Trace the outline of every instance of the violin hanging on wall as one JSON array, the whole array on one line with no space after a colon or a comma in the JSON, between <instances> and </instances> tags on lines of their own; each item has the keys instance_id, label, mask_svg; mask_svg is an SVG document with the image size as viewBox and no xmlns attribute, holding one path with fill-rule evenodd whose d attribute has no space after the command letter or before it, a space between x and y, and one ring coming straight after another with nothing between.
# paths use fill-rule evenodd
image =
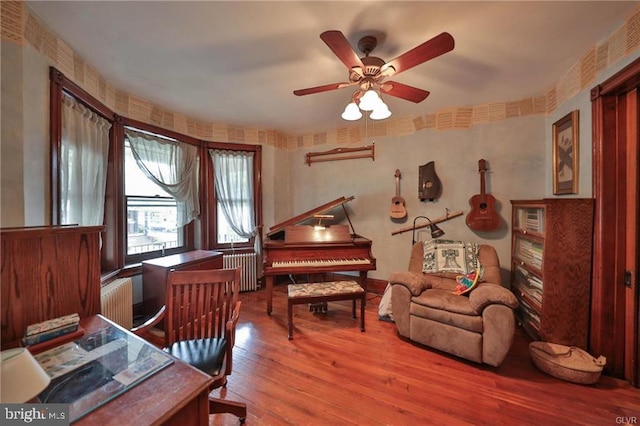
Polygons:
<instances>
[{"instance_id":1,"label":"violin hanging on wall","mask_svg":"<svg viewBox=\"0 0 640 426\"><path fill-rule=\"evenodd\" d=\"M396 187L396 195L392 198L390 214L390 217L394 219L401 219L407 217L407 211L405 207L405 201L400 195L400 186L399 186L401 175L399 169L396 169L395 173Z\"/></svg>"},{"instance_id":2,"label":"violin hanging on wall","mask_svg":"<svg viewBox=\"0 0 640 426\"><path fill-rule=\"evenodd\" d=\"M466 218L466 223L469 228L476 231L492 231L498 229L501 222L500 218L495 209L496 199L491 195L485 192L485 184L486 160L479 160L480 184L480 194L475 195L470 199L469 203L473 209L468 214Z\"/></svg>"}]
</instances>

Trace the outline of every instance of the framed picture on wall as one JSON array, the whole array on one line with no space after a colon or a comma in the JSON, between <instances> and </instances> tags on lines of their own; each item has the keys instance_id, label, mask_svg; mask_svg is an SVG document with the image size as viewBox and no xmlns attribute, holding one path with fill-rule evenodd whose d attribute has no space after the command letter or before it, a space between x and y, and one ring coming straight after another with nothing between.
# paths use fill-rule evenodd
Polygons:
<instances>
[{"instance_id":1,"label":"framed picture on wall","mask_svg":"<svg viewBox=\"0 0 640 426\"><path fill-rule=\"evenodd\" d=\"M553 193L556 195L571 194L578 194L579 150L579 110L574 110L554 123L552 128L553 144Z\"/></svg>"}]
</instances>

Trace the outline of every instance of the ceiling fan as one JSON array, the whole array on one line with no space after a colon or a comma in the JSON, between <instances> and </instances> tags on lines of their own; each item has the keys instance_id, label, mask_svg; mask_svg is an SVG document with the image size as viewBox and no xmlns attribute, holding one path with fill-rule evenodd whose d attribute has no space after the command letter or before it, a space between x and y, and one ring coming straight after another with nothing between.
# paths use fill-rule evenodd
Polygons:
<instances>
[{"instance_id":1,"label":"ceiling fan","mask_svg":"<svg viewBox=\"0 0 640 426\"><path fill-rule=\"evenodd\" d=\"M364 55L363 59L355 52L342 32L335 30L331 30L322 33L320 37L349 70L349 81L308 88L294 91L294 95L301 96L354 86L360 87L353 95L353 101L358 102L365 92L370 89L378 90L389 95L417 103L421 102L429 96L430 92L417 88L393 81L385 81L386 78L391 77L450 51L454 49L454 39L449 33L444 32L388 62L374 56L369 56L378 43L375 36L365 36L358 41L358 48Z\"/></svg>"}]
</instances>

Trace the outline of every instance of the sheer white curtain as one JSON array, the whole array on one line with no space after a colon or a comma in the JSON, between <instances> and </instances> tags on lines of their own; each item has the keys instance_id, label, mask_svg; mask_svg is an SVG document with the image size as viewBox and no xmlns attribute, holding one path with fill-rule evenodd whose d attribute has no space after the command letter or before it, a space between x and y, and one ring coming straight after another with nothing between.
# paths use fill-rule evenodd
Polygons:
<instances>
[{"instance_id":1,"label":"sheer white curtain","mask_svg":"<svg viewBox=\"0 0 640 426\"><path fill-rule=\"evenodd\" d=\"M261 254L261 247L260 236L255 221L255 206L253 180L254 152L219 150L208 150L213 163L215 188L224 216L234 232L244 238L256 237L254 247L256 253Z\"/></svg>"},{"instance_id":2,"label":"sheer white curtain","mask_svg":"<svg viewBox=\"0 0 640 426\"><path fill-rule=\"evenodd\" d=\"M72 98L65 94L62 103L61 158L60 169L61 181L60 186L61 224L78 224L83 226L102 225L104 220L104 210L109 144L109 132L111 125L108 121Z\"/></svg>"},{"instance_id":3,"label":"sheer white curtain","mask_svg":"<svg viewBox=\"0 0 640 426\"><path fill-rule=\"evenodd\" d=\"M159 138L149 134L126 129L125 136L129 142L132 153L138 166L147 177L176 199L177 207L177 226L184 226L199 216L198 183L198 147L188 144Z\"/></svg>"}]
</instances>

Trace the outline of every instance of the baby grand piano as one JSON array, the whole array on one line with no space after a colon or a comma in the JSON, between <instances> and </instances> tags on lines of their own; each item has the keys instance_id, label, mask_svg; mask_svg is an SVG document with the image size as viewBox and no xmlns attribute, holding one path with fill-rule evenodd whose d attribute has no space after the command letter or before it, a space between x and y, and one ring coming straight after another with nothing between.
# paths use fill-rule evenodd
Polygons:
<instances>
[{"instance_id":1,"label":"baby grand piano","mask_svg":"<svg viewBox=\"0 0 640 426\"><path fill-rule=\"evenodd\" d=\"M356 197L351 196L347 198L342 197L275 225L271 227L264 244L264 273L267 291L267 314L271 315L272 309L273 287L274 277L280 275L312 274L319 273L349 271L360 271L360 285L366 289L366 281L367 271L376 269L376 260L371 253L372 241L356 234L344 205ZM322 227L315 224L299 224L311 221L318 217L323 218L324 214L341 206L350 225L329 225Z\"/></svg>"}]
</instances>

